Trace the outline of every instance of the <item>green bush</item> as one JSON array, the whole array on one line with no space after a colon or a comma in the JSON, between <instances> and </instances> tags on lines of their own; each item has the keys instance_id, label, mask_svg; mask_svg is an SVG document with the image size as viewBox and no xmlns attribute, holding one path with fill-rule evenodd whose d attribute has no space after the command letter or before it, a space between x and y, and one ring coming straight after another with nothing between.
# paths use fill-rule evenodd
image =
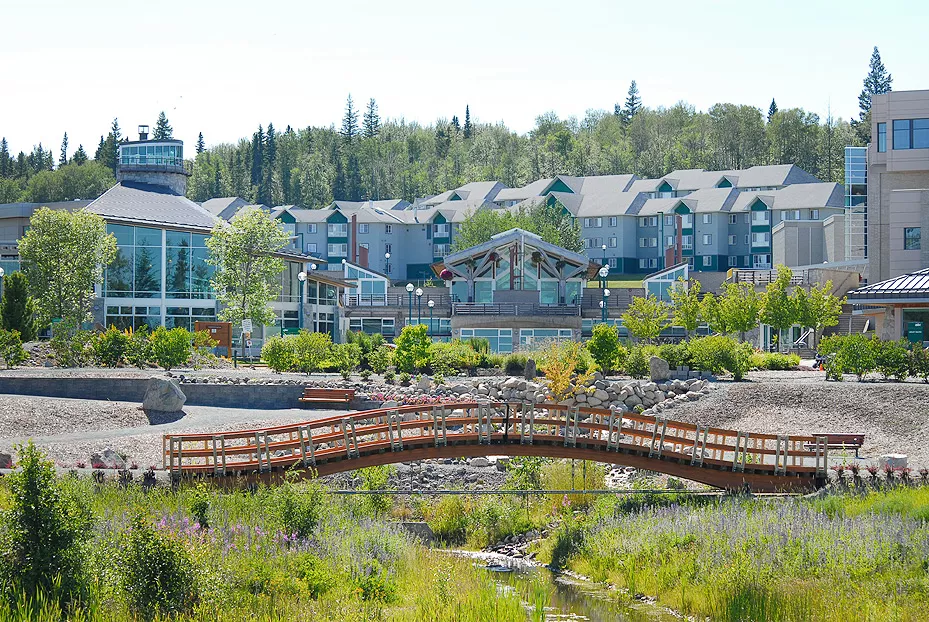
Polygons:
<instances>
[{"instance_id":1,"label":"green bush","mask_svg":"<svg viewBox=\"0 0 929 622\"><path fill-rule=\"evenodd\" d=\"M789 354L758 352L754 352L751 356L749 368L760 370L778 370L783 371L796 369L800 363L800 357L795 354Z\"/></svg>"},{"instance_id":2,"label":"green bush","mask_svg":"<svg viewBox=\"0 0 929 622\"><path fill-rule=\"evenodd\" d=\"M361 357L361 348L355 343L342 343L333 345L331 350L330 359L343 378L347 380L360 363Z\"/></svg>"},{"instance_id":3,"label":"green bush","mask_svg":"<svg viewBox=\"0 0 929 622\"><path fill-rule=\"evenodd\" d=\"M386 368L383 373L383 377L385 382L391 384L393 383L396 377L396 371L395 367L391 365Z\"/></svg>"},{"instance_id":4,"label":"green bush","mask_svg":"<svg viewBox=\"0 0 929 622\"><path fill-rule=\"evenodd\" d=\"M93 333L60 323L54 329L54 334L50 342L58 367L84 367L93 361L93 352L92 345Z\"/></svg>"},{"instance_id":5,"label":"green bush","mask_svg":"<svg viewBox=\"0 0 929 622\"><path fill-rule=\"evenodd\" d=\"M126 345L125 358L128 363L140 369L144 369L152 361L152 348L147 325L142 325L141 327L129 333Z\"/></svg>"},{"instance_id":6,"label":"green bush","mask_svg":"<svg viewBox=\"0 0 929 622\"><path fill-rule=\"evenodd\" d=\"M433 373L449 376L465 371L469 372L477 367L479 354L468 345L457 339L447 343L439 342L432 343L429 348L430 367Z\"/></svg>"},{"instance_id":7,"label":"green bush","mask_svg":"<svg viewBox=\"0 0 929 622\"><path fill-rule=\"evenodd\" d=\"M336 581L336 574L334 570L328 562L310 553L306 553L299 559L297 567L297 575L304 583L310 597L315 600L326 593L333 585Z\"/></svg>"},{"instance_id":8,"label":"green bush","mask_svg":"<svg viewBox=\"0 0 929 622\"><path fill-rule=\"evenodd\" d=\"M466 342L477 354L490 355L490 343L487 338L471 337Z\"/></svg>"},{"instance_id":9,"label":"green bush","mask_svg":"<svg viewBox=\"0 0 929 622\"><path fill-rule=\"evenodd\" d=\"M913 344L910 353L910 368L909 375L915 377L922 378L924 381L929 382L929 350L917 344Z\"/></svg>"},{"instance_id":10,"label":"green bush","mask_svg":"<svg viewBox=\"0 0 929 622\"><path fill-rule=\"evenodd\" d=\"M120 365L125 359L130 337L124 332L118 329L114 326L112 326L104 332L97 334L93 340L92 345L96 362L102 366L114 368Z\"/></svg>"},{"instance_id":11,"label":"green bush","mask_svg":"<svg viewBox=\"0 0 929 622\"><path fill-rule=\"evenodd\" d=\"M210 494L210 490L204 483L200 483L190 491L188 502L188 510L202 529L209 529Z\"/></svg>"},{"instance_id":12,"label":"green bush","mask_svg":"<svg viewBox=\"0 0 929 622\"><path fill-rule=\"evenodd\" d=\"M595 325L592 330L592 336L586 345L588 350L596 363L605 374L618 368L619 348L618 333L615 326L602 323Z\"/></svg>"},{"instance_id":13,"label":"green bush","mask_svg":"<svg viewBox=\"0 0 929 622\"><path fill-rule=\"evenodd\" d=\"M323 362L330 357L333 344L329 333L310 332L304 329L295 336L291 337L294 356L294 365L297 370L308 375L321 369Z\"/></svg>"},{"instance_id":14,"label":"green bush","mask_svg":"<svg viewBox=\"0 0 929 622\"><path fill-rule=\"evenodd\" d=\"M842 381L842 373L853 373L857 376L858 382L862 381L867 374L876 369L876 353L880 348L878 339L869 338L862 334L858 333L846 336L836 335L823 338L820 342L818 349L820 355L826 357L826 367L827 378Z\"/></svg>"},{"instance_id":15,"label":"green bush","mask_svg":"<svg viewBox=\"0 0 929 622\"><path fill-rule=\"evenodd\" d=\"M679 367L688 366L691 364L687 342L675 344L663 344L659 346L657 356L667 361L671 369L675 369Z\"/></svg>"},{"instance_id":16,"label":"green bush","mask_svg":"<svg viewBox=\"0 0 929 622\"><path fill-rule=\"evenodd\" d=\"M428 523L436 538L447 544L459 544L465 541L467 535L468 519L466 512L466 505L464 499L458 495L449 495L441 498L431 509L426 518Z\"/></svg>"},{"instance_id":17,"label":"green bush","mask_svg":"<svg viewBox=\"0 0 929 622\"><path fill-rule=\"evenodd\" d=\"M624 372L634 378L643 378L649 375L649 359L657 350L654 346L640 345L635 345L630 349L629 354L626 360Z\"/></svg>"},{"instance_id":18,"label":"green bush","mask_svg":"<svg viewBox=\"0 0 929 622\"><path fill-rule=\"evenodd\" d=\"M184 612L191 607L196 597L196 585L193 561L181 542L177 537L155 529L139 514L133 519L131 529L123 535L117 557L118 574L130 608L136 613L147 619Z\"/></svg>"},{"instance_id":19,"label":"green bush","mask_svg":"<svg viewBox=\"0 0 929 622\"><path fill-rule=\"evenodd\" d=\"M507 375L521 375L524 373L525 367L528 361L528 357L526 354L518 353L511 353L504 356L503 365L504 370Z\"/></svg>"},{"instance_id":20,"label":"green bush","mask_svg":"<svg viewBox=\"0 0 929 622\"><path fill-rule=\"evenodd\" d=\"M23 347L20 337L20 333L16 330L8 330L0 329L0 356L4 361L7 368L9 369L24 362L28 357L27 353Z\"/></svg>"},{"instance_id":21,"label":"green bush","mask_svg":"<svg viewBox=\"0 0 929 622\"><path fill-rule=\"evenodd\" d=\"M387 369L391 364L393 357L393 349L383 343L373 350L368 356L368 362L372 370L378 374L384 374Z\"/></svg>"},{"instance_id":22,"label":"green bush","mask_svg":"<svg viewBox=\"0 0 929 622\"><path fill-rule=\"evenodd\" d=\"M318 485L311 483L300 485L291 482L287 482L278 489L276 504L280 520L285 534L302 538L309 538L317 526L324 512L324 492Z\"/></svg>"},{"instance_id":23,"label":"green bush","mask_svg":"<svg viewBox=\"0 0 929 622\"><path fill-rule=\"evenodd\" d=\"M876 339L872 339L870 344L874 353L874 362L876 370L881 373L884 378L899 381L905 380L909 373L910 359L907 342L903 340L899 341L883 341Z\"/></svg>"},{"instance_id":24,"label":"green bush","mask_svg":"<svg viewBox=\"0 0 929 622\"><path fill-rule=\"evenodd\" d=\"M735 380L742 380L745 374L752 365L752 357L753 351L749 343L740 342L730 337L716 335L692 339L688 343L688 348L691 364L698 369L714 374L719 374L726 369L733 374Z\"/></svg>"},{"instance_id":25,"label":"green bush","mask_svg":"<svg viewBox=\"0 0 929 622\"><path fill-rule=\"evenodd\" d=\"M428 329L425 324L405 326L395 341L396 347L394 354L395 365L401 371L410 373L428 368L430 364L429 351L432 341L428 335Z\"/></svg>"},{"instance_id":26,"label":"green bush","mask_svg":"<svg viewBox=\"0 0 929 622\"><path fill-rule=\"evenodd\" d=\"M185 365L190 359L192 348L192 339L191 334L186 328L180 327L168 329L160 325L149 337L151 344L151 360L156 364L166 370Z\"/></svg>"},{"instance_id":27,"label":"green bush","mask_svg":"<svg viewBox=\"0 0 929 622\"><path fill-rule=\"evenodd\" d=\"M270 369L278 373L292 370L295 366L294 339L277 336L273 336L265 341L261 351L261 357Z\"/></svg>"}]
</instances>

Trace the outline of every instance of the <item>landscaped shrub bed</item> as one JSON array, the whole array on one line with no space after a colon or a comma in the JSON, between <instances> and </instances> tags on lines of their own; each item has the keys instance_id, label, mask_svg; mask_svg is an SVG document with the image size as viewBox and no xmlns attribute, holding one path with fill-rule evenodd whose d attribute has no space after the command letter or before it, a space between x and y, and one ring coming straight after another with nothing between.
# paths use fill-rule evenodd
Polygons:
<instances>
[{"instance_id":1,"label":"landscaped shrub bed","mask_svg":"<svg viewBox=\"0 0 929 622\"><path fill-rule=\"evenodd\" d=\"M917 377L929 382L929 351L920 344L914 344L905 340L895 341L883 341L875 337L868 337L859 333L846 336L838 335L822 338L817 352L824 358L824 365L828 379L841 381L845 373L855 374L860 382L873 372L878 372L886 380L902 381L909 377Z\"/></svg>"}]
</instances>

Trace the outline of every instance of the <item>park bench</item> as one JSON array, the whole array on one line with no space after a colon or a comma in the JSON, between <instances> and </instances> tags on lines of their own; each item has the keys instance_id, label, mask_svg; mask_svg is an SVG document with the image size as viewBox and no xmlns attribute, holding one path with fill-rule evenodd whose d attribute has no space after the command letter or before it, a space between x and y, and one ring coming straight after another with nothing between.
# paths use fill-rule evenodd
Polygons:
<instances>
[{"instance_id":1,"label":"park bench","mask_svg":"<svg viewBox=\"0 0 929 622\"><path fill-rule=\"evenodd\" d=\"M309 387L305 387L303 396L298 400L302 403L340 403L349 404L355 396L355 389L338 389Z\"/></svg>"},{"instance_id":2,"label":"park bench","mask_svg":"<svg viewBox=\"0 0 929 622\"><path fill-rule=\"evenodd\" d=\"M865 434L861 433L828 433L824 434L814 434L814 436L822 436L826 437L827 448L831 450L854 449L856 459L858 456L859 449L863 446ZM805 446L812 451L815 447L815 443L809 443Z\"/></svg>"}]
</instances>

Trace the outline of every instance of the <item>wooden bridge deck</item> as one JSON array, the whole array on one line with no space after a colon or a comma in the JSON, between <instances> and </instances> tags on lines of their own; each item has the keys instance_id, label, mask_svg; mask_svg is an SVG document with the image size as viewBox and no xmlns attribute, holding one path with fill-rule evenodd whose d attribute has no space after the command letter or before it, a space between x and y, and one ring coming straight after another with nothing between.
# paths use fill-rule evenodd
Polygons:
<instances>
[{"instance_id":1,"label":"wooden bridge deck","mask_svg":"<svg viewBox=\"0 0 929 622\"><path fill-rule=\"evenodd\" d=\"M828 444L825 436L759 434L701 426L633 413L550 404L496 403L486 404L468 403L420 405L355 412L286 426L211 434L164 435L163 442L164 467L174 476L201 475L227 480L270 481L281 477L286 470L295 468L324 475L377 465L430 458L498 455L573 458L625 465L659 472L725 489L743 489L746 485L756 492L802 491L818 488L827 481Z\"/></svg>"}]
</instances>

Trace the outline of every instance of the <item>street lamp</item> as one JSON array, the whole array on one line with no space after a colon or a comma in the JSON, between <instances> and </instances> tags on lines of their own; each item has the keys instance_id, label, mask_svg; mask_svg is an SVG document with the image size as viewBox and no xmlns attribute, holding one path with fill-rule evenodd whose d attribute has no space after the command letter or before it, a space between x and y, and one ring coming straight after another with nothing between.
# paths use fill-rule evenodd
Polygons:
<instances>
[{"instance_id":1,"label":"street lamp","mask_svg":"<svg viewBox=\"0 0 929 622\"><path fill-rule=\"evenodd\" d=\"M414 285L409 282L405 288L408 294L409 306L409 311L407 321L407 325L411 324L412 318L412 296L414 289Z\"/></svg>"},{"instance_id":2,"label":"street lamp","mask_svg":"<svg viewBox=\"0 0 929 622\"><path fill-rule=\"evenodd\" d=\"M601 302L602 314L602 320L605 324L607 317L608 299L610 295L610 290L605 288L603 291L603 298Z\"/></svg>"},{"instance_id":3,"label":"street lamp","mask_svg":"<svg viewBox=\"0 0 929 622\"><path fill-rule=\"evenodd\" d=\"M317 318L318 306L319 287L317 282L316 293L313 300L313 311L312 309L313 317L313 321L311 325L312 332L317 332ZM311 271L315 271L318 269L318 265L315 263L311 263L310 266Z\"/></svg>"},{"instance_id":4,"label":"street lamp","mask_svg":"<svg viewBox=\"0 0 929 622\"><path fill-rule=\"evenodd\" d=\"M423 289L418 287L415 291L415 294L417 298L418 323L421 324L422 315L421 314L421 298L423 294Z\"/></svg>"},{"instance_id":5,"label":"street lamp","mask_svg":"<svg viewBox=\"0 0 929 622\"><path fill-rule=\"evenodd\" d=\"M431 335L433 332L432 327L433 329L433 312L435 304L434 300L430 299L427 303L429 309L430 317L430 321L429 328L427 334Z\"/></svg>"},{"instance_id":6,"label":"street lamp","mask_svg":"<svg viewBox=\"0 0 929 622\"><path fill-rule=\"evenodd\" d=\"M300 289L298 301L299 305L298 318L298 329L302 329L304 324L303 311L305 284L307 278L307 274L305 271L301 271L297 276L300 283Z\"/></svg>"},{"instance_id":7,"label":"street lamp","mask_svg":"<svg viewBox=\"0 0 929 622\"><path fill-rule=\"evenodd\" d=\"M609 268L604 264L598 272L601 279L601 287L604 288L606 287L606 280L608 276L609 272Z\"/></svg>"},{"instance_id":8,"label":"street lamp","mask_svg":"<svg viewBox=\"0 0 929 622\"><path fill-rule=\"evenodd\" d=\"M5 274L4 268L0 267L0 296L2 296L3 287L3 278Z\"/></svg>"}]
</instances>

